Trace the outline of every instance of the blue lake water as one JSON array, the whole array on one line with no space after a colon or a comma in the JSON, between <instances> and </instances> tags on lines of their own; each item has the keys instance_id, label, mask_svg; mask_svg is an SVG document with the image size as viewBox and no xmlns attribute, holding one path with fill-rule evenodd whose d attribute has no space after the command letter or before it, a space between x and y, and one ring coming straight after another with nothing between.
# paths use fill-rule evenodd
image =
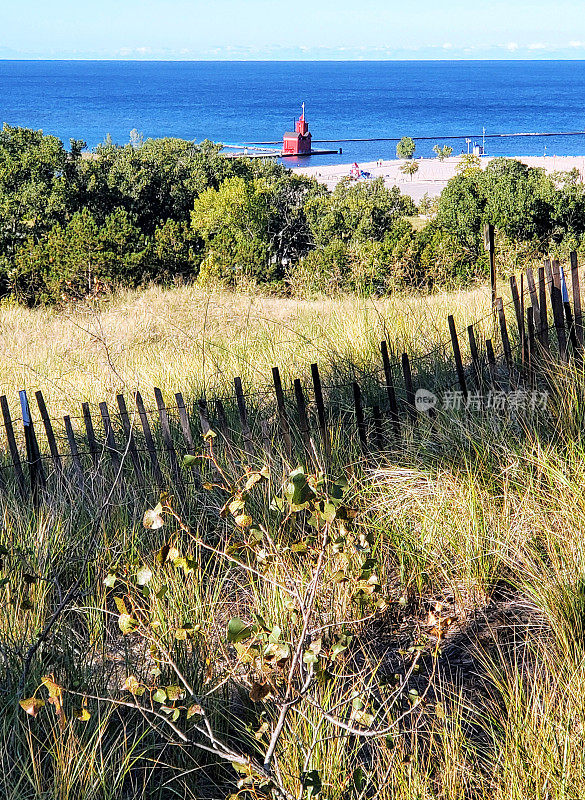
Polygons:
<instances>
[{"instance_id":1,"label":"blue lake water","mask_svg":"<svg viewBox=\"0 0 585 800\"><path fill-rule=\"evenodd\" d=\"M328 62L166 62L0 61L0 121L40 129L68 142L70 137L83 139L93 148L110 133L115 142L127 144L132 128L149 137L175 136L198 141L206 138L229 143L256 141L280 141L304 102L314 140L412 136L433 138L417 142L417 155L431 155L434 143L450 144L456 154L467 150L466 137L480 144L484 126L487 133L583 131L579 136L486 139L486 153L493 155L585 155L585 61ZM373 160L395 156L395 142L344 142L329 145L325 142L314 147L343 147L343 155L311 157L302 161L307 164ZM463 137L446 141L446 136Z\"/></svg>"}]
</instances>

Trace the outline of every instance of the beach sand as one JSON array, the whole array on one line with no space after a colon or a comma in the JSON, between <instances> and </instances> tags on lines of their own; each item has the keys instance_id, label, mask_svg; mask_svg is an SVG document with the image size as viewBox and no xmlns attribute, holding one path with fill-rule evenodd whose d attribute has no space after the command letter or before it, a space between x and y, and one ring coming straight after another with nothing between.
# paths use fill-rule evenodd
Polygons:
<instances>
[{"instance_id":1,"label":"beach sand","mask_svg":"<svg viewBox=\"0 0 585 800\"><path fill-rule=\"evenodd\" d=\"M426 193L430 197L438 196L451 178L455 175L460 156L456 156L440 162L437 158L416 158L420 169L412 178L399 172L404 160L384 160L377 162L359 162L360 169L371 174L373 178L383 177L386 187L398 186L403 194L409 195L417 204ZM544 168L546 172L568 171L576 167L582 179L585 183L585 156L514 157L532 167ZM296 172L315 178L332 190L340 180L350 175L351 163L346 164L291 168ZM485 156L481 158L482 169L486 167L493 157Z\"/></svg>"}]
</instances>

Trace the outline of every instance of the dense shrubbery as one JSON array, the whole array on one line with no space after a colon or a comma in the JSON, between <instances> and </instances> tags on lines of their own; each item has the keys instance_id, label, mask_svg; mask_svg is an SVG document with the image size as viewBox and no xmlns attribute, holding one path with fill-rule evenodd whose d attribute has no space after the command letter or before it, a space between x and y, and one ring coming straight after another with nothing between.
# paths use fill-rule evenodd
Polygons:
<instances>
[{"instance_id":1,"label":"dense shrubbery","mask_svg":"<svg viewBox=\"0 0 585 800\"><path fill-rule=\"evenodd\" d=\"M298 294L340 291L384 293L397 286L451 282L485 274L487 262L482 240L483 223L492 222L498 230L499 250L513 267L521 258L538 257L552 248L561 251L580 247L585 229L585 191L576 172L551 176L510 159L494 159L484 171L469 163L448 184L423 230L415 230L408 219L418 213L412 201L379 181L355 183L343 181L332 191L273 162L224 158L212 142L194 143L176 139L146 140L119 147L107 140L92 154L83 155L84 143L72 139L69 153L58 139L40 132L5 126L0 134L0 293L29 304L58 302L99 294L116 285L135 286L151 281L194 280L236 285L243 280Z\"/></svg>"}]
</instances>

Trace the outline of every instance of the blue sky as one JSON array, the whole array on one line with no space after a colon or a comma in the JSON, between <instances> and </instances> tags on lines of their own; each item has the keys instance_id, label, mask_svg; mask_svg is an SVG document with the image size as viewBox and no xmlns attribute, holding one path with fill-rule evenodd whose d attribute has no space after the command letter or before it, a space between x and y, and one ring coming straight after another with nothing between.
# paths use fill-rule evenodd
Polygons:
<instances>
[{"instance_id":1,"label":"blue sky","mask_svg":"<svg viewBox=\"0 0 585 800\"><path fill-rule=\"evenodd\" d=\"M585 59L585 6L582 0L557 0L505 1L419 0L415 3L391 0L296 0L294 13L290 13L294 0L101 0L87 5L75 0L0 0L0 58L186 59L445 59L461 58L530 59Z\"/></svg>"}]
</instances>

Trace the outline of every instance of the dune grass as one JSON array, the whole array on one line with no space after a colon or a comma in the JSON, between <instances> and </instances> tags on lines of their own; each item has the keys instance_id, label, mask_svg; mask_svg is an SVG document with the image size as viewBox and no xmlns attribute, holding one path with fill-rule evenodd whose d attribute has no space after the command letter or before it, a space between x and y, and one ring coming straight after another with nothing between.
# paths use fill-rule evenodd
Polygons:
<instances>
[{"instance_id":1,"label":"dune grass","mask_svg":"<svg viewBox=\"0 0 585 800\"><path fill-rule=\"evenodd\" d=\"M430 295L397 295L388 299L349 297L297 300L241 292L207 291L194 287L163 288L153 287L137 292L122 292L98 304L60 309L27 309L11 304L0 306L0 389L11 400L19 389L42 389L48 405L56 414L71 413L73 403L111 401L116 393L159 386L168 397L177 391L196 398L206 389L208 394L233 392L233 377L240 376L246 389L253 391L271 385L271 368L278 365L285 381L310 375L310 364L318 361L326 378L335 381L380 367L379 342L385 338L394 354L423 355L448 339L447 314L453 313L460 328L480 318L489 327L489 288L482 286L470 290Z\"/></svg>"},{"instance_id":2,"label":"dune grass","mask_svg":"<svg viewBox=\"0 0 585 800\"><path fill-rule=\"evenodd\" d=\"M582 740L585 721L585 522L582 370L556 371L547 413L534 420L511 413L495 415L440 414L437 419L405 430L401 442L366 463L338 419L330 418L337 467L348 480L347 503L357 512L343 543L328 543L315 594L315 608L305 647L322 635L323 653L329 653L337 635L352 636L338 659L322 661L328 669L315 684L312 702L298 702L286 719L274 758L280 786L294 798L413 800L578 800L585 796ZM210 725L239 752L262 753L274 728L283 668L249 665L226 639L226 626L233 616L252 623L257 613L291 645L298 640L303 623L290 592L305 596L314 576L318 546L290 548L307 538L307 523L284 527L267 506L280 491L282 466L276 457L269 480L250 496L250 514L265 533L250 573L240 566L242 534L221 512L226 492L193 488L182 527L171 519L151 531L142 526L145 497L138 492L111 504L99 520L80 496L32 512L10 495L2 494L0 615L0 787L8 800L129 800L140 797L162 800L262 796L236 784L243 777L225 760L193 748L138 711L111 703L132 699L125 686L130 674L150 688L178 680L163 658L159 678L151 673L158 654L146 640L120 633L115 593L155 615L152 637L172 654L178 670L206 708ZM256 388L268 383L273 363L295 378L315 360L338 375L376 363L379 339L386 337L395 351L426 352L445 338L447 312L455 314L460 327L484 315L490 294L481 286L473 291L427 297L399 297L374 303L354 298L298 302L178 289L117 296L102 308L63 313L2 308L5 392L41 385L52 407L64 413L80 400L101 400L126 387L158 385L196 397L203 385L225 391L235 373ZM67 689L64 725L49 704L34 718L18 707L18 699L48 696L41 679L50 674ZM19 687L27 651L76 580L79 586L32 660L23 686ZM341 730L323 711L340 720L362 719L362 728L393 726L391 735L365 738ZM189 559L189 570L176 569L156 556L169 543ZM275 695L256 702L249 695L261 681L274 681ZM357 576L375 574L374 607ZM146 567L152 572L146 593L135 585L136 570ZM75 692L88 696L89 721L78 720L82 700ZM196 628L196 634L177 638L175 631ZM366 718L351 712L358 698ZM103 584L115 571L116 589Z\"/></svg>"}]
</instances>

